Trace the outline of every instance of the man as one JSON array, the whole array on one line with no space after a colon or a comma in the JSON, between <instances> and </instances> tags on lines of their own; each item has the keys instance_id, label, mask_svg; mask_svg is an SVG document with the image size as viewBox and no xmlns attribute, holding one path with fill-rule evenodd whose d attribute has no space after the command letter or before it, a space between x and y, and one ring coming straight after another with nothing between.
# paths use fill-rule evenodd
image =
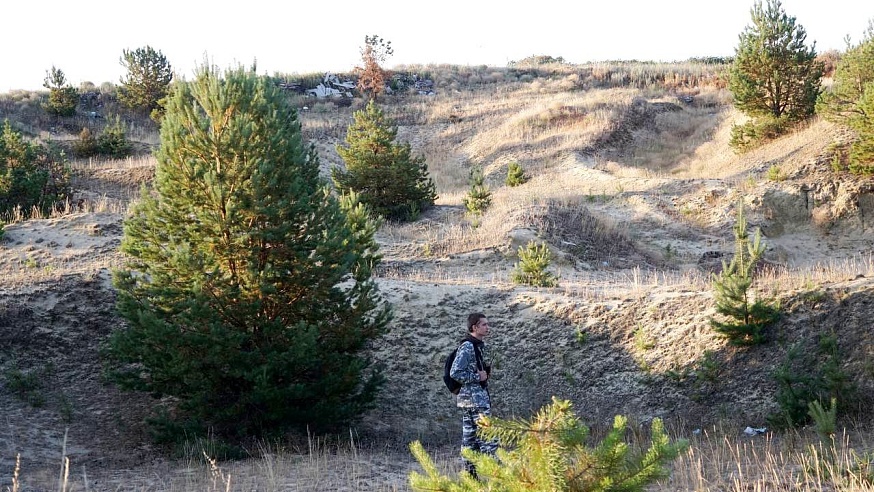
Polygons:
<instances>
[{"instance_id":1,"label":"man","mask_svg":"<svg viewBox=\"0 0 874 492\"><path fill-rule=\"evenodd\" d=\"M457 405L462 411L462 449L471 449L478 452L494 455L498 442L482 440L477 434L478 423L483 416L489 416L491 405L488 384L491 367L486 364L486 349L483 339L491 333L488 320L481 312L468 315L467 325L468 333L458 349L450 371L450 376L463 385L457 395ZM469 460L462 458L465 468L473 477L477 477L475 467Z\"/></svg>"}]
</instances>

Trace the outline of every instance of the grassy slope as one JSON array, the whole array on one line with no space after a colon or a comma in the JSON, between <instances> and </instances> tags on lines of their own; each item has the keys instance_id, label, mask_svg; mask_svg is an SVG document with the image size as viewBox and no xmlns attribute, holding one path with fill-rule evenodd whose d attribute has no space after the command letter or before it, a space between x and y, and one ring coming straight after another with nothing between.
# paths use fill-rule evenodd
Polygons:
<instances>
[{"instance_id":1,"label":"grassy slope","mask_svg":"<svg viewBox=\"0 0 874 492\"><path fill-rule=\"evenodd\" d=\"M759 425L774 406L771 372L792 342L815 344L816 334L838 329L849 368L870 395L867 323L872 264L851 257L870 225L823 213L834 220L824 226L813 221L813 211L799 212L796 198L804 184L825 204L839 198L829 192L825 148L837 133L823 122L742 157L727 148L728 128L739 116L728 107L725 91L710 86L684 91L659 88L597 87L583 75L559 73L530 79L499 69L476 74L447 68L439 96L384 101L401 126L400 135L426 156L440 195L438 206L414 224L385 226L379 235L386 257L380 285L397 310L396 326L375 346L375 355L387 365L388 381L378 409L366 416L359 432L368 440L390 427L399 430L397 444L421 437L436 444L456 439L456 415L439 379L440 359L458 337L465 312L486 311L497 327L492 343L501 361L493 385L498 412L525 415L555 395L573 399L580 413L595 424L622 412L643 420L659 415L673 419L677 433L732 419L736 425ZM99 372L95 350L103 331L92 336L69 308L77 305L100 329L117 325L106 284L94 283L116 260L112 252L125 204L138 183L149 179L152 159L131 162L75 163L82 193L90 197L85 213L10 226L0 260L6 273L0 300L6 321L27 310L37 335L14 345L16 366L6 361L3 370L44 371L48 356L62 369L79 360L78 373ZM73 374L65 369L45 379L46 406L36 410L3 387L0 397L19 423L0 436L7 447L0 463L6 471L13 453L26 446L32 466L51 468L68 399L73 409L74 461L129 466L144 459L141 453L118 453L118 447L143 450L135 434L117 443L110 439L135 414L125 398L100 385L83 391ZM771 260L788 268L766 276L765 289L783 299L789 315L770 335L775 341L764 347L743 351L726 346L706 325L712 311L706 274L697 264L705 251L729 252L733 203L745 196L753 224L773 230ZM532 237L550 241L562 279L559 289L543 290L515 287L508 282L516 247ZM326 167L341 165L332 146L340 142L351 109L321 102L302 115L305 131L318 147ZM493 207L480 219L472 220L461 213L470 165L483 166L494 193ZM519 161L533 179L517 189L502 185L506 163ZM709 350L717 365L717 378L676 377L677 372L698 368ZM83 245L78 257L42 237L62 237ZM54 334L61 332L81 341L64 350L52 350ZM41 122L18 121L45 138L52 138ZM766 179L771 166L778 166L789 178L778 182ZM83 301L71 298L77 284L89 285ZM824 239L823 232L838 231L845 241ZM154 135L143 134L142 141L154 145ZM676 96L694 94L691 105Z\"/></svg>"}]
</instances>

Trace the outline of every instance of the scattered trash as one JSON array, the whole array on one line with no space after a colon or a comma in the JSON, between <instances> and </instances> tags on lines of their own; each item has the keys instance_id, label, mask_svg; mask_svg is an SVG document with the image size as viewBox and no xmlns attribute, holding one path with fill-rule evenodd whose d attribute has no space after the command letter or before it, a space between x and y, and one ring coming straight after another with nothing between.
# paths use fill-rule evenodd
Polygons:
<instances>
[{"instance_id":1,"label":"scattered trash","mask_svg":"<svg viewBox=\"0 0 874 492\"><path fill-rule=\"evenodd\" d=\"M758 428L753 428L748 426L744 431L744 434L751 436L755 436L756 435L765 433L768 429L764 427Z\"/></svg>"},{"instance_id":2,"label":"scattered trash","mask_svg":"<svg viewBox=\"0 0 874 492\"><path fill-rule=\"evenodd\" d=\"M692 431L693 435L700 435L702 432L703 431L699 428L697 428Z\"/></svg>"}]
</instances>

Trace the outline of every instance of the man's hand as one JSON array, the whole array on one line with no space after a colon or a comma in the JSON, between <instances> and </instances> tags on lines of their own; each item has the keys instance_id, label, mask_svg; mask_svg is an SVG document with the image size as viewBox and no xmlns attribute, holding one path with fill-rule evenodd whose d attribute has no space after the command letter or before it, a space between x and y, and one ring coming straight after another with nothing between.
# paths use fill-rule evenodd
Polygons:
<instances>
[{"instance_id":1,"label":"man's hand","mask_svg":"<svg viewBox=\"0 0 874 492\"><path fill-rule=\"evenodd\" d=\"M480 370L479 372L478 370L479 378L480 382L485 381L489 378L487 371Z\"/></svg>"}]
</instances>

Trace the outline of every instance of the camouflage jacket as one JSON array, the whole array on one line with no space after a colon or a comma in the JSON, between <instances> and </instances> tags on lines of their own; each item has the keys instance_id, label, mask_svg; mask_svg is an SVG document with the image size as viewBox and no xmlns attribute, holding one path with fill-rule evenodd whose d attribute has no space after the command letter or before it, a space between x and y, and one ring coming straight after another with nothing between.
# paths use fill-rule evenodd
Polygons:
<instances>
[{"instance_id":1,"label":"camouflage jacket","mask_svg":"<svg viewBox=\"0 0 874 492\"><path fill-rule=\"evenodd\" d=\"M481 384L479 379L478 368L474 347L471 341L465 340L458 349L450 371L450 376L463 385L460 389L457 398L457 406L461 408L477 408L490 409L490 398L486 384ZM483 370L488 370L486 345L481 343L481 353L484 366Z\"/></svg>"}]
</instances>

